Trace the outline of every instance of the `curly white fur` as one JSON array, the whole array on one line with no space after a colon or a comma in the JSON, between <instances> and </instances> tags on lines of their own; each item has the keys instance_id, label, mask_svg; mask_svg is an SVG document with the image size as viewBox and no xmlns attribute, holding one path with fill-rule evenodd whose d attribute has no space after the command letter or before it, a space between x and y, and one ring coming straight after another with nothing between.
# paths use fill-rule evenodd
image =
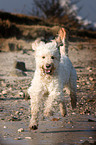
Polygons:
<instances>
[{"instance_id":1,"label":"curly white fur","mask_svg":"<svg viewBox=\"0 0 96 145\"><path fill-rule=\"evenodd\" d=\"M54 41L49 43L39 42L35 42L33 47L35 47L36 55L35 53L36 64L36 68L33 80L32 81L31 85L28 90L28 92L31 98L31 113L32 117L31 118L29 127L32 129L37 129L38 123L38 117L41 105L42 104L40 103L45 104L44 110L44 114L48 116L51 111L53 105L54 107L54 103L57 102L57 106L58 104L60 107L60 111L62 116L65 116L66 114L66 109L64 101L64 97L63 88L67 86L70 90L70 93L72 108L75 108L76 106L76 72L71 62L67 56L62 53L62 46L61 49L61 55L57 44L56 41ZM45 97L45 101L44 99Z\"/></svg>"}]
</instances>

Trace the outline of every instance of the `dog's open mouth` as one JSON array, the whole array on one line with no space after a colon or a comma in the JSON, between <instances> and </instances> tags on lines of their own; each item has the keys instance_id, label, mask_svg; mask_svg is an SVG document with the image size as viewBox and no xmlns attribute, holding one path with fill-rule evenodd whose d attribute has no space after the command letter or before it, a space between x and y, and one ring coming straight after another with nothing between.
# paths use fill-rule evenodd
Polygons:
<instances>
[{"instance_id":1,"label":"dog's open mouth","mask_svg":"<svg viewBox=\"0 0 96 145\"><path fill-rule=\"evenodd\" d=\"M49 66L51 67L46 68L48 67L43 68L45 67L42 67L43 71L43 73L51 75L53 74L54 68L53 66Z\"/></svg>"},{"instance_id":2,"label":"dog's open mouth","mask_svg":"<svg viewBox=\"0 0 96 145\"><path fill-rule=\"evenodd\" d=\"M48 74L52 74L52 70L50 69L44 69L44 73Z\"/></svg>"}]
</instances>

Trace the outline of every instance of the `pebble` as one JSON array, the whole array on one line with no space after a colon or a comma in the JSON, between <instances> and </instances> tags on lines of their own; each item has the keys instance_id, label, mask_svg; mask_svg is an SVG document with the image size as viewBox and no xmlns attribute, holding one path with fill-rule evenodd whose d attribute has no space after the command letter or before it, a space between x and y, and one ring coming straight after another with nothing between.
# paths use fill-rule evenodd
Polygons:
<instances>
[{"instance_id":1,"label":"pebble","mask_svg":"<svg viewBox=\"0 0 96 145\"><path fill-rule=\"evenodd\" d=\"M93 125L92 128L93 129L94 129Z\"/></svg>"},{"instance_id":2,"label":"pebble","mask_svg":"<svg viewBox=\"0 0 96 145\"><path fill-rule=\"evenodd\" d=\"M79 140L82 142L84 140Z\"/></svg>"},{"instance_id":3,"label":"pebble","mask_svg":"<svg viewBox=\"0 0 96 145\"><path fill-rule=\"evenodd\" d=\"M92 137L89 137L89 139L92 139Z\"/></svg>"},{"instance_id":4,"label":"pebble","mask_svg":"<svg viewBox=\"0 0 96 145\"><path fill-rule=\"evenodd\" d=\"M12 116L11 120L14 121L20 121L21 119L14 116Z\"/></svg>"},{"instance_id":5,"label":"pebble","mask_svg":"<svg viewBox=\"0 0 96 145\"><path fill-rule=\"evenodd\" d=\"M89 70L89 72L92 72L92 70Z\"/></svg>"},{"instance_id":6,"label":"pebble","mask_svg":"<svg viewBox=\"0 0 96 145\"><path fill-rule=\"evenodd\" d=\"M22 112L17 111L16 110L15 115L22 115L24 113Z\"/></svg>"},{"instance_id":7,"label":"pebble","mask_svg":"<svg viewBox=\"0 0 96 145\"><path fill-rule=\"evenodd\" d=\"M33 139L30 137L25 137L25 139Z\"/></svg>"},{"instance_id":8,"label":"pebble","mask_svg":"<svg viewBox=\"0 0 96 145\"><path fill-rule=\"evenodd\" d=\"M59 121L61 119L59 118L53 118L52 121Z\"/></svg>"},{"instance_id":9,"label":"pebble","mask_svg":"<svg viewBox=\"0 0 96 145\"><path fill-rule=\"evenodd\" d=\"M7 136L2 136L5 138L7 138Z\"/></svg>"},{"instance_id":10,"label":"pebble","mask_svg":"<svg viewBox=\"0 0 96 145\"><path fill-rule=\"evenodd\" d=\"M93 78L91 77L88 78L90 79L88 80L93 81Z\"/></svg>"},{"instance_id":11,"label":"pebble","mask_svg":"<svg viewBox=\"0 0 96 145\"><path fill-rule=\"evenodd\" d=\"M81 86L77 85L77 89L78 88Z\"/></svg>"},{"instance_id":12,"label":"pebble","mask_svg":"<svg viewBox=\"0 0 96 145\"><path fill-rule=\"evenodd\" d=\"M91 82L87 81L86 84L89 85L90 83Z\"/></svg>"},{"instance_id":13,"label":"pebble","mask_svg":"<svg viewBox=\"0 0 96 145\"><path fill-rule=\"evenodd\" d=\"M73 128L74 128L73 124L72 127Z\"/></svg>"},{"instance_id":14,"label":"pebble","mask_svg":"<svg viewBox=\"0 0 96 145\"><path fill-rule=\"evenodd\" d=\"M16 111L15 113L16 115L19 114L19 111Z\"/></svg>"},{"instance_id":15,"label":"pebble","mask_svg":"<svg viewBox=\"0 0 96 145\"><path fill-rule=\"evenodd\" d=\"M73 112L72 115L75 115L77 113Z\"/></svg>"},{"instance_id":16,"label":"pebble","mask_svg":"<svg viewBox=\"0 0 96 145\"><path fill-rule=\"evenodd\" d=\"M18 132L24 132L24 130L25 129L22 128L18 129Z\"/></svg>"},{"instance_id":17,"label":"pebble","mask_svg":"<svg viewBox=\"0 0 96 145\"><path fill-rule=\"evenodd\" d=\"M88 69L89 71L93 69L91 67L87 67L87 71Z\"/></svg>"},{"instance_id":18,"label":"pebble","mask_svg":"<svg viewBox=\"0 0 96 145\"><path fill-rule=\"evenodd\" d=\"M3 127L6 128L6 126Z\"/></svg>"},{"instance_id":19,"label":"pebble","mask_svg":"<svg viewBox=\"0 0 96 145\"><path fill-rule=\"evenodd\" d=\"M20 137L18 137L13 139L17 140L21 140L23 138Z\"/></svg>"},{"instance_id":20,"label":"pebble","mask_svg":"<svg viewBox=\"0 0 96 145\"><path fill-rule=\"evenodd\" d=\"M20 92L19 95L22 96L23 96L23 92Z\"/></svg>"},{"instance_id":21,"label":"pebble","mask_svg":"<svg viewBox=\"0 0 96 145\"><path fill-rule=\"evenodd\" d=\"M3 90L2 93L3 94L7 94L7 90Z\"/></svg>"}]
</instances>

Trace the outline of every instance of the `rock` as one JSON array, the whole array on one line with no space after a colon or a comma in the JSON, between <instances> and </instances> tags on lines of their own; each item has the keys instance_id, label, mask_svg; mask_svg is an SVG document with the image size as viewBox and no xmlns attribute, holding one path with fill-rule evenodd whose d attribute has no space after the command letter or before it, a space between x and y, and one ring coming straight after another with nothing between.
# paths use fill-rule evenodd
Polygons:
<instances>
[{"instance_id":1,"label":"rock","mask_svg":"<svg viewBox=\"0 0 96 145\"><path fill-rule=\"evenodd\" d=\"M24 71L26 71L27 70L25 66L25 63L21 61L15 61L14 64L14 68Z\"/></svg>"},{"instance_id":2,"label":"rock","mask_svg":"<svg viewBox=\"0 0 96 145\"><path fill-rule=\"evenodd\" d=\"M18 77L21 76L19 77L26 76L28 75L23 71L26 71L27 70L25 66L25 63L21 61L18 61L16 60L13 65L13 67L11 71L11 75L14 76Z\"/></svg>"},{"instance_id":3,"label":"rock","mask_svg":"<svg viewBox=\"0 0 96 145\"><path fill-rule=\"evenodd\" d=\"M18 132L24 132L24 130L25 129L22 128L18 129Z\"/></svg>"}]
</instances>

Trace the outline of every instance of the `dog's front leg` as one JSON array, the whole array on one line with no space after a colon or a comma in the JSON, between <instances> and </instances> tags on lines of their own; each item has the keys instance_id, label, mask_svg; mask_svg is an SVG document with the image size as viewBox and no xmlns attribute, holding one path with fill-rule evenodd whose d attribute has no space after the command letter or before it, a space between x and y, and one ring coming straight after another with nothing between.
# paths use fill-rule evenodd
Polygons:
<instances>
[{"instance_id":1,"label":"dog's front leg","mask_svg":"<svg viewBox=\"0 0 96 145\"><path fill-rule=\"evenodd\" d=\"M51 91L49 95L45 105L46 107L44 113L45 116L49 116L51 114L52 108L55 102L57 105L57 106L60 105L60 112L63 112L61 113L63 117L64 115L65 117L65 113L63 113L67 111L66 110L65 105L63 99L64 101L64 97L62 98L63 95L62 95L61 91L59 91L53 90L55 91ZM63 103L62 104L62 102L63 102Z\"/></svg>"},{"instance_id":2,"label":"dog's front leg","mask_svg":"<svg viewBox=\"0 0 96 145\"><path fill-rule=\"evenodd\" d=\"M40 109L40 105L41 101L40 102L42 95L42 91L38 91L35 89L33 89L35 88L31 86L28 91L29 94L31 98L31 117L30 121L29 128L34 130L38 128L38 118ZM39 88L38 90L40 90Z\"/></svg>"},{"instance_id":3,"label":"dog's front leg","mask_svg":"<svg viewBox=\"0 0 96 145\"><path fill-rule=\"evenodd\" d=\"M39 103L38 96L31 96L31 117L30 121L29 128L34 130L38 128L38 122L39 108Z\"/></svg>"},{"instance_id":4,"label":"dog's front leg","mask_svg":"<svg viewBox=\"0 0 96 145\"><path fill-rule=\"evenodd\" d=\"M55 102L56 97L57 97L55 92L53 91L52 90L48 96L48 98L45 103L45 108L44 115L47 116L51 115L52 105L53 107L53 102Z\"/></svg>"}]
</instances>

